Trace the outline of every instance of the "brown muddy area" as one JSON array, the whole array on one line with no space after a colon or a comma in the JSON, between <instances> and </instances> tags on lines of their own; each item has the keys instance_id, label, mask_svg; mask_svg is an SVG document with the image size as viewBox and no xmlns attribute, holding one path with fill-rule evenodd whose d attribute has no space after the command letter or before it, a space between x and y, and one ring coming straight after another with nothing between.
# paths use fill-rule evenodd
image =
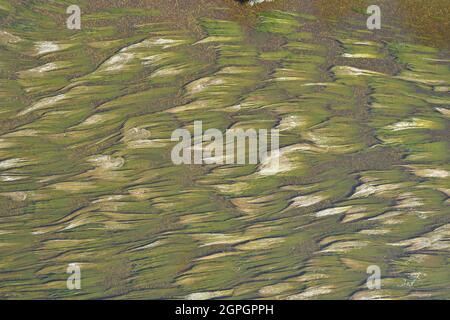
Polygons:
<instances>
[{"instance_id":1,"label":"brown muddy area","mask_svg":"<svg viewBox=\"0 0 450 320\"><path fill-rule=\"evenodd\" d=\"M243 25L252 25L257 21L256 14L263 11L272 10L280 10L313 14L319 18L317 36L327 36L321 33L327 31L344 26L346 22L354 18L361 18L365 13L365 8L373 2L366 0L315 0L311 1L285 0L277 0L252 6L235 0L139 0L135 1L125 0L120 1L94 0L88 2L85 11L89 13L105 9L118 8L131 8L153 10L159 10L159 17L143 18L137 21L133 18L124 18L119 23L125 31L128 25L157 21L170 23L174 28L187 29L200 32L197 22L198 17L225 19L232 19L239 22ZM450 25L450 10L447 0L381 0L376 3L381 7L383 18L392 25L398 24L403 33L415 36L418 40L449 49L450 37L449 33ZM101 25L101 21L95 21L95 25Z\"/></svg>"}]
</instances>

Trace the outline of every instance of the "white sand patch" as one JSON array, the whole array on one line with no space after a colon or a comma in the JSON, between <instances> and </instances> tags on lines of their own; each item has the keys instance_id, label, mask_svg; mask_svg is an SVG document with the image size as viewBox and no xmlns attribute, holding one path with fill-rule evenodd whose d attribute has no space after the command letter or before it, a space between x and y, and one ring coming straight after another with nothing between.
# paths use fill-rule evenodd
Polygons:
<instances>
[{"instance_id":1,"label":"white sand patch","mask_svg":"<svg viewBox=\"0 0 450 320\"><path fill-rule=\"evenodd\" d=\"M228 153L226 151L224 155L224 153L214 154L214 156L207 157L205 154L202 161L218 164L233 163L235 161L236 157L234 153ZM210 143L204 143L202 144L194 145L193 147L187 148L187 152L193 153L197 151L206 150L206 149L209 144ZM228 144L225 144L223 151L227 150Z\"/></svg>"},{"instance_id":2,"label":"white sand patch","mask_svg":"<svg viewBox=\"0 0 450 320\"><path fill-rule=\"evenodd\" d=\"M285 156L286 154L283 149L278 152L271 152L262 159L259 168L259 174L265 176L270 175L274 175L279 173L291 171L294 167L287 157Z\"/></svg>"},{"instance_id":3,"label":"white sand patch","mask_svg":"<svg viewBox=\"0 0 450 320\"><path fill-rule=\"evenodd\" d=\"M18 176L4 175L0 175L0 180L4 182L11 182L21 180L26 178L26 176Z\"/></svg>"},{"instance_id":4,"label":"white sand patch","mask_svg":"<svg viewBox=\"0 0 450 320\"><path fill-rule=\"evenodd\" d=\"M93 203L101 203L115 201L120 201L124 199L126 197L123 195L109 195L111 196L107 196L101 197L98 199L92 202Z\"/></svg>"},{"instance_id":5,"label":"white sand patch","mask_svg":"<svg viewBox=\"0 0 450 320\"><path fill-rule=\"evenodd\" d=\"M300 85L303 86L307 86L305 87L312 86L331 86L334 84L330 83L307 83L305 84Z\"/></svg>"},{"instance_id":6,"label":"white sand patch","mask_svg":"<svg viewBox=\"0 0 450 320\"><path fill-rule=\"evenodd\" d=\"M187 91L191 94L199 93L212 86L217 86L224 85L227 83L224 79L208 77L206 77L197 80L191 83L186 87Z\"/></svg>"},{"instance_id":7,"label":"white sand patch","mask_svg":"<svg viewBox=\"0 0 450 320\"><path fill-rule=\"evenodd\" d=\"M442 169L413 169L413 171L415 175L420 177L437 178L446 178L450 177L450 172Z\"/></svg>"},{"instance_id":8,"label":"white sand patch","mask_svg":"<svg viewBox=\"0 0 450 320\"><path fill-rule=\"evenodd\" d=\"M286 76L284 77L277 77L271 80L272 81L302 81L307 80L306 78L302 77Z\"/></svg>"},{"instance_id":9,"label":"white sand patch","mask_svg":"<svg viewBox=\"0 0 450 320\"><path fill-rule=\"evenodd\" d=\"M292 199L293 201L294 202L290 205L293 207L307 207L318 203L326 199L327 199L327 197L320 195L307 195L305 196L299 196Z\"/></svg>"},{"instance_id":10,"label":"white sand patch","mask_svg":"<svg viewBox=\"0 0 450 320\"><path fill-rule=\"evenodd\" d=\"M39 131L32 129L22 129L24 130L20 130L6 134L4 137L32 137L37 136L39 135Z\"/></svg>"},{"instance_id":11,"label":"white sand patch","mask_svg":"<svg viewBox=\"0 0 450 320\"><path fill-rule=\"evenodd\" d=\"M16 192L10 192L2 193L1 195L8 197L15 201L25 201L28 197L27 193L25 192L18 191Z\"/></svg>"},{"instance_id":12,"label":"white sand patch","mask_svg":"<svg viewBox=\"0 0 450 320\"><path fill-rule=\"evenodd\" d=\"M35 48L37 52L38 56L39 55L45 54L57 51L59 51L61 48L58 44L50 41L44 41L42 42L38 42L35 44Z\"/></svg>"},{"instance_id":13,"label":"white sand patch","mask_svg":"<svg viewBox=\"0 0 450 320\"><path fill-rule=\"evenodd\" d=\"M306 144L298 144L296 145L289 146L279 149L281 150L274 150L270 152L262 159L260 164L258 173L264 176L269 175L273 175L284 172L287 172L299 167L298 160L295 165L290 161L288 155L297 151L302 150L309 150L312 148Z\"/></svg>"},{"instance_id":14,"label":"white sand patch","mask_svg":"<svg viewBox=\"0 0 450 320\"><path fill-rule=\"evenodd\" d=\"M450 109L438 107L435 108L435 109L442 114L448 117L450 117Z\"/></svg>"},{"instance_id":15,"label":"white sand patch","mask_svg":"<svg viewBox=\"0 0 450 320\"><path fill-rule=\"evenodd\" d=\"M371 41L357 41L352 44L358 45L369 46L381 47L382 46L378 43Z\"/></svg>"},{"instance_id":16,"label":"white sand patch","mask_svg":"<svg viewBox=\"0 0 450 320\"><path fill-rule=\"evenodd\" d=\"M118 53L109 59L103 64L102 68L105 68L105 71L118 71L124 68L126 64L130 62L134 58L134 54L132 53Z\"/></svg>"},{"instance_id":17,"label":"white sand patch","mask_svg":"<svg viewBox=\"0 0 450 320\"><path fill-rule=\"evenodd\" d=\"M141 59L143 65L151 65L169 58L173 56L173 54L169 52L165 52L167 53L161 53L143 57Z\"/></svg>"},{"instance_id":18,"label":"white sand patch","mask_svg":"<svg viewBox=\"0 0 450 320\"><path fill-rule=\"evenodd\" d=\"M421 58L424 60L436 62L450 62L450 60L446 59L439 59L433 58L423 57L425 58Z\"/></svg>"},{"instance_id":19,"label":"white sand patch","mask_svg":"<svg viewBox=\"0 0 450 320\"><path fill-rule=\"evenodd\" d=\"M332 69L332 72L334 72L336 76L384 76L384 74L377 72L369 70L366 70L348 66L337 66Z\"/></svg>"},{"instance_id":20,"label":"white sand patch","mask_svg":"<svg viewBox=\"0 0 450 320\"><path fill-rule=\"evenodd\" d=\"M0 169L8 169L20 167L26 165L27 161L26 159L18 158L12 158L14 159L3 160L5 161L0 161Z\"/></svg>"},{"instance_id":21,"label":"white sand patch","mask_svg":"<svg viewBox=\"0 0 450 320\"><path fill-rule=\"evenodd\" d=\"M34 68L21 72L21 74L34 73L42 73L58 69L58 65L55 63L51 62L38 67Z\"/></svg>"},{"instance_id":22,"label":"white sand patch","mask_svg":"<svg viewBox=\"0 0 450 320\"><path fill-rule=\"evenodd\" d=\"M88 159L88 162L92 163L96 166L102 169L107 170L115 170L119 169L125 164L125 160L123 158L119 157L113 157L109 155L102 155L98 156L94 156Z\"/></svg>"},{"instance_id":23,"label":"white sand patch","mask_svg":"<svg viewBox=\"0 0 450 320\"><path fill-rule=\"evenodd\" d=\"M235 290L231 289L229 290L218 291L202 292L194 293L190 294L185 297L186 300L206 300L210 299L223 297L232 295L234 291Z\"/></svg>"},{"instance_id":24,"label":"white sand patch","mask_svg":"<svg viewBox=\"0 0 450 320\"><path fill-rule=\"evenodd\" d=\"M160 38L154 39L156 38L152 38L150 39L146 39L140 42L127 46L120 50L120 52L127 52L138 49L143 48L151 48L157 46L162 47L162 49L164 49L184 44L188 43L188 41L186 40L178 39Z\"/></svg>"},{"instance_id":25,"label":"white sand patch","mask_svg":"<svg viewBox=\"0 0 450 320\"><path fill-rule=\"evenodd\" d=\"M418 299L423 300L432 300L434 295L435 297L436 295L435 293L425 292L414 292L404 297L405 300L416 300Z\"/></svg>"},{"instance_id":26,"label":"white sand patch","mask_svg":"<svg viewBox=\"0 0 450 320\"><path fill-rule=\"evenodd\" d=\"M414 118L409 121L404 121L398 122L392 125L387 126L386 129L388 129L394 131L398 131L412 129L418 129L423 128L428 129L432 129L436 127L436 123L433 122L433 121L415 118Z\"/></svg>"},{"instance_id":27,"label":"white sand patch","mask_svg":"<svg viewBox=\"0 0 450 320\"><path fill-rule=\"evenodd\" d=\"M0 139L0 149L10 148L11 147L15 145L15 143L7 141L4 139Z\"/></svg>"},{"instance_id":28,"label":"white sand patch","mask_svg":"<svg viewBox=\"0 0 450 320\"><path fill-rule=\"evenodd\" d=\"M344 53L343 55L342 53L342 57L347 58L357 58L355 59L361 58L372 59L376 59L378 55L366 53L358 53L352 54L348 53Z\"/></svg>"},{"instance_id":29,"label":"white sand patch","mask_svg":"<svg viewBox=\"0 0 450 320\"><path fill-rule=\"evenodd\" d=\"M358 233L366 235L381 235L386 234L392 231L388 229L364 229L366 230L362 230Z\"/></svg>"},{"instance_id":30,"label":"white sand patch","mask_svg":"<svg viewBox=\"0 0 450 320\"><path fill-rule=\"evenodd\" d=\"M284 242L286 240L284 239L279 237L277 238L270 238L260 239L248 242L249 243L242 244L237 246L236 249L241 250L247 251L260 250L264 250L272 248Z\"/></svg>"},{"instance_id":31,"label":"white sand patch","mask_svg":"<svg viewBox=\"0 0 450 320\"><path fill-rule=\"evenodd\" d=\"M241 37L233 36L209 36L205 38L194 43L194 45L201 44L218 42L222 43L231 42L236 42L241 41Z\"/></svg>"},{"instance_id":32,"label":"white sand patch","mask_svg":"<svg viewBox=\"0 0 450 320\"><path fill-rule=\"evenodd\" d=\"M331 244L321 251L323 253L343 253L348 252L355 249L359 249L364 247L368 245L368 243L364 241L340 241Z\"/></svg>"},{"instance_id":33,"label":"white sand patch","mask_svg":"<svg viewBox=\"0 0 450 320\"><path fill-rule=\"evenodd\" d=\"M262 196L235 198L230 200L238 209L248 214L251 214L260 213L261 209L265 207L268 203L275 201L278 199L276 195L277 194L271 194L267 196Z\"/></svg>"},{"instance_id":34,"label":"white sand patch","mask_svg":"<svg viewBox=\"0 0 450 320\"><path fill-rule=\"evenodd\" d=\"M225 67L223 68L215 74L226 74L233 75L250 74L254 73L258 71L258 69L254 67L244 67L228 66L230 67Z\"/></svg>"},{"instance_id":35,"label":"white sand patch","mask_svg":"<svg viewBox=\"0 0 450 320\"><path fill-rule=\"evenodd\" d=\"M429 85L445 85L446 81L438 79L430 79L424 78L422 74L418 74L411 72L405 71L399 76L393 77L395 78L407 81L424 84Z\"/></svg>"},{"instance_id":36,"label":"white sand patch","mask_svg":"<svg viewBox=\"0 0 450 320\"><path fill-rule=\"evenodd\" d=\"M139 200L145 200L149 198L153 195L154 191L153 189L149 188L137 188L128 191L130 195Z\"/></svg>"},{"instance_id":37,"label":"white sand patch","mask_svg":"<svg viewBox=\"0 0 450 320\"><path fill-rule=\"evenodd\" d=\"M219 259L228 256L240 255L239 254L239 252L221 252L219 253L213 254L205 256L195 259L197 261L201 261Z\"/></svg>"},{"instance_id":38,"label":"white sand patch","mask_svg":"<svg viewBox=\"0 0 450 320\"><path fill-rule=\"evenodd\" d=\"M307 289L303 292L298 294L292 295L287 297L287 300L303 300L310 299L314 297L322 295L331 293L335 287L331 286L318 286L316 287L312 287Z\"/></svg>"},{"instance_id":39,"label":"white sand patch","mask_svg":"<svg viewBox=\"0 0 450 320\"><path fill-rule=\"evenodd\" d=\"M247 241L252 239L251 237L228 234L211 233L207 233L205 234L197 234L192 236L194 239L203 243L201 246L207 246L223 244L233 245L238 243Z\"/></svg>"},{"instance_id":40,"label":"white sand patch","mask_svg":"<svg viewBox=\"0 0 450 320\"><path fill-rule=\"evenodd\" d=\"M125 132L124 139L126 141L140 140L149 138L151 136L151 132L148 130L144 128L138 127L133 127Z\"/></svg>"},{"instance_id":41,"label":"white sand patch","mask_svg":"<svg viewBox=\"0 0 450 320\"><path fill-rule=\"evenodd\" d=\"M20 112L19 115L24 115L34 111L49 107L58 102L65 99L67 95L63 94L62 94L55 96L41 99L30 107Z\"/></svg>"},{"instance_id":42,"label":"white sand patch","mask_svg":"<svg viewBox=\"0 0 450 320\"><path fill-rule=\"evenodd\" d=\"M433 90L436 92L448 92L450 91L449 87L445 86L437 86L433 87Z\"/></svg>"},{"instance_id":43,"label":"white sand patch","mask_svg":"<svg viewBox=\"0 0 450 320\"><path fill-rule=\"evenodd\" d=\"M401 220L396 219L400 216L404 215L406 213L403 211L389 211L387 212L372 218L368 219L370 221L374 221L381 220L385 224L391 225L401 223Z\"/></svg>"},{"instance_id":44,"label":"white sand patch","mask_svg":"<svg viewBox=\"0 0 450 320\"><path fill-rule=\"evenodd\" d=\"M168 144L167 140L161 139L147 139L151 137L151 132L144 128L139 127L135 127L126 131L123 139L126 143L128 148L133 148L137 149L142 148L157 148L164 147Z\"/></svg>"},{"instance_id":45,"label":"white sand patch","mask_svg":"<svg viewBox=\"0 0 450 320\"><path fill-rule=\"evenodd\" d=\"M201 109L207 109L209 105L208 102L209 101L200 100L196 100L187 104L171 108L166 110L166 112L174 113L178 113L180 112L196 110Z\"/></svg>"},{"instance_id":46,"label":"white sand patch","mask_svg":"<svg viewBox=\"0 0 450 320\"><path fill-rule=\"evenodd\" d=\"M21 41L21 38L5 31L1 30L0 31L0 44L12 44L17 43Z\"/></svg>"},{"instance_id":47,"label":"white sand patch","mask_svg":"<svg viewBox=\"0 0 450 320\"><path fill-rule=\"evenodd\" d=\"M158 38L160 39L155 40L153 43L157 45L161 45L177 43L177 41L176 40L170 39Z\"/></svg>"},{"instance_id":48,"label":"white sand patch","mask_svg":"<svg viewBox=\"0 0 450 320\"><path fill-rule=\"evenodd\" d=\"M139 251L140 250L151 249L161 245L165 243L165 241L163 240L159 240L152 242L146 245L129 250L129 252Z\"/></svg>"},{"instance_id":49,"label":"white sand patch","mask_svg":"<svg viewBox=\"0 0 450 320\"><path fill-rule=\"evenodd\" d=\"M356 151L362 147L359 143L352 143L355 141L349 137L332 132L329 128L325 127L321 128L315 129L312 131L308 131L303 134L304 137L314 143L316 147L324 149L328 152L332 151L340 153L346 153Z\"/></svg>"},{"instance_id":50,"label":"white sand patch","mask_svg":"<svg viewBox=\"0 0 450 320\"><path fill-rule=\"evenodd\" d=\"M347 214L342 221L342 223L346 223L350 222L364 218L367 214L365 213L357 213L355 214Z\"/></svg>"},{"instance_id":51,"label":"white sand patch","mask_svg":"<svg viewBox=\"0 0 450 320\"><path fill-rule=\"evenodd\" d=\"M368 291L370 290L366 290L364 291L360 291L355 293L350 299L353 300L386 300L392 297L392 294L386 291L380 290L374 290Z\"/></svg>"},{"instance_id":52,"label":"white sand patch","mask_svg":"<svg viewBox=\"0 0 450 320\"><path fill-rule=\"evenodd\" d=\"M61 230L70 230L86 224L90 223L90 220L86 218L83 218L79 216L75 218L66 226Z\"/></svg>"},{"instance_id":53,"label":"white sand patch","mask_svg":"<svg viewBox=\"0 0 450 320\"><path fill-rule=\"evenodd\" d=\"M127 142L127 147L132 149L151 148L160 148L165 147L168 145L168 141L163 139L143 139L141 140L136 140Z\"/></svg>"},{"instance_id":54,"label":"white sand patch","mask_svg":"<svg viewBox=\"0 0 450 320\"><path fill-rule=\"evenodd\" d=\"M322 217L339 214L344 213L348 211L353 207L351 206L344 206L346 207L341 207L331 208L319 211L314 214L317 217Z\"/></svg>"},{"instance_id":55,"label":"white sand patch","mask_svg":"<svg viewBox=\"0 0 450 320\"><path fill-rule=\"evenodd\" d=\"M447 195L449 198L450 196L450 189L444 188L440 188L436 189L443 193Z\"/></svg>"},{"instance_id":56,"label":"white sand patch","mask_svg":"<svg viewBox=\"0 0 450 320\"><path fill-rule=\"evenodd\" d=\"M426 249L439 251L444 250L450 250L450 243L448 240L450 237L450 224L446 224L422 236L406 240L396 243L392 243L390 245L407 247L406 250L408 252Z\"/></svg>"},{"instance_id":57,"label":"white sand patch","mask_svg":"<svg viewBox=\"0 0 450 320\"><path fill-rule=\"evenodd\" d=\"M122 53L131 51L142 48L149 48L153 46L154 41L151 39L146 39L142 41L125 47L120 50L119 53Z\"/></svg>"},{"instance_id":58,"label":"white sand patch","mask_svg":"<svg viewBox=\"0 0 450 320\"><path fill-rule=\"evenodd\" d=\"M151 76L151 78L158 77L172 76L180 74L184 71L184 67L182 66L178 66L174 67L167 67L161 68L155 71Z\"/></svg>"},{"instance_id":59,"label":"white sand patch","mask_svg":"<svg viewBox=\"0 0 450 320\"><path fill-rule=\"evenodd\" d=\"M290 116L282 118L282 119L276 129L278 129L281 131L286 131L294 129L306 123L305 122L302 118L298 117L300 116L291 115Z\"/></svg>"},{"instance_id":60,"label":"white sand patch","mask_svg":"<svg viewBox=\"0 0 450 320\"><path fill-rule=\"evenodd\" d=\"M389 109L392 108L388 105L382 104L375 102L371 104L371 108L374 109Z\"/></svg>"},{"instance_id":61,"label":"white sand patch","mask_svg":"<svg viewBox=\"0 0 450 320\"><path fill-rule=\"evenodd\" d=\"M268 297L272 296L277 295L290 290L295 289L295 285L292 283L281 283L277 284L266 286L260 289L258 292L259 295L264 297Z\"/></svg>"},{"instance_id":62,"label":"white sand patch","mask_svg":"<svg viewBox=\"0 0 450 320\"><path fill-rule=\"evenodd\" d=\"M249 4L253 6L254 5L259 4L265 2L271 2L274 0L250 0L249 3Z\"/></svg>"},{"instance_id":63,"label":"white sand patch","mask_svg":"<svg viewBox=\"0 0 450 320\"><path fill-rule=\"evenodd\" d=\"M396 190L400 188L405 187L405 184L387 184L375 185L370 183L366 183L362 185L361 185L356 188L355 193L350 198L366 197L373 194L380 195L381 195L388 193L388 195L391 191Z\"/></svg>"},{"instance_id":64,"label":"white sand patch","mask_svg":"<svg viewBox=\"0 0 450 320\"><path fill-rule=\"evenodd\" d=\"M165 38L159 38L154 41L153 40L153 44L160 46L164 49L180 45L187 43L187 41L185 40L180 40Z\"/></svg>"},{"instance_id":65,"label":"white sand patch","mask_svg":"<svg viewBox=\"0 0 450 320\"><path fill-rule=\"evenodd\" d=\"M79 181L80 182L74 181L70 181L68 182L63 182L52 185L51 187L57 190L69 192L77 192L91 190L96 188L95 184L91 182L87 182Z\"/></svg>"},{"instance_id":66,"label":"white sand patch","mask_svg":"<svg viewBox=\"0 0 450 320\"><path fill-rule=\"evenodd\" d=\"M296 282L308 282L316 280L324 279L329 278L329 276L325 274L315 273L309 273L297 277L291 278L289 279Z\"/></svg>"},{"instance_id":67,"label":"white sand patch","mask_svg":"<svg viewBox=\"0 0 450 320\"><path fill-rule=\"evenodd\" d=\"M365 217L368 213L368 211L367 207L363 206L350 206L352 207L348 210L347 211L345 216L341 222L344 223L346 223L361 219Z\"/></svg>"},{"instance_id":68,"label":"white sand patch","mask_svg":"<svg viewBox=\"0 0 450 320\"><path fill-rule=\"evenodd\" d=\"M413 208L423 206L425 205L422 200L422 199L419 198L414 196L414 194L410 193L401 193L397 198L397 205L394 207L399 209L406 208Z\"/></svg>"},{"instance_id":69,"label":"white sand patch","mask_svg":"<svg viewBox=\"0 0 450 320\"><path fill-rule=\"evenodd\" d=\"M223 184L219 185L215 185L215 189L216 187L220 192L227 193L232 193L241 192L249 188L249 184L244 182L234 182L236 183Z\"/></svg>"},{"instance_id":70,"label":"white sand patch","mask_svg":"<svg viewBox=\"0 0 450 320\"><path fill-rule=\"evenodd\" d=\"M226 112L234 112L232 113L240 111L242 109L242 105L241 104L238 104L231 106L224 109L222 109Z\"/></svg>"},{"instance_id":71,"label":"white sand patch","mask_svg":"<svg viewBox=\"0 0 450 320\"><path fill-rule=\"evenodd\" d=\"M112 115L100 114L95 114L86 119L85 121L78 125L81 127L94 125L103 123L113 118L113 116Z\"/></svg>"}]
</instances>

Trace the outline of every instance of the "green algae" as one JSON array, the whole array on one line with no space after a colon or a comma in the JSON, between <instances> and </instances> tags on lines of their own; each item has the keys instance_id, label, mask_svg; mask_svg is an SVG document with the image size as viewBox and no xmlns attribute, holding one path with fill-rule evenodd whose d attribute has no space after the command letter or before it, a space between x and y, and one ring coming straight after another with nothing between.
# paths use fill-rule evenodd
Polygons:
<instances>
[{"instance_id":1,"label":"green algae","mask_svg":"<svg viewBox=\"0 0 450 320\"><path fill-rule=\"evenodd\" d=\"M311 27L326 18L301 11L259 10L251 27L232 17L195 17L200 32L174 29L170 23L148 22L164 14L161 10L145 10L135 7L91 10L84 17L86 24L80 31L67 31L64 26L66 0L58 5L36 1L26 5L12 5L0 0L0 17L11 17L0 29L9 35L0 34L0 124L0 297L9 299L180 298L192 295L233 299L377 298L448 298L448 197L449 184L448 119L448 54L438 48L412 41L369 38L363 22L357 30L349 28L318 37ZM192 127L193 121L203 121L204 129L217 128L222 131L231 128L279 129L282 165L277 174L265 174L263 165L173 165L170 159L172 130ZM79 263L82 270L82 291L66 289L66 270L69 263ZM382 291L372 293L365 285L368 265L378 265L382 270ZM249 27L263 39L278 39L262 51L258 42L249 41ZM387 72L377 67L385 63L395 64L400 72ZM136 20L126 32L118 26L129 16ZM355 4L348 0L346 9L354 13Z\"/></svg>"}]
</instances>

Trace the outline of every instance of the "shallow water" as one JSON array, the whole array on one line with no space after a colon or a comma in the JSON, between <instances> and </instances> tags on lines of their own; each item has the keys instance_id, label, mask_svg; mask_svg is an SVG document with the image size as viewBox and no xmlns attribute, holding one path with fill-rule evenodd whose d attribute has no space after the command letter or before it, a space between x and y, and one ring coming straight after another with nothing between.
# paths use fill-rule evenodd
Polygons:
<instances>
[{"instance_id":1,"label":"shallow water","mask_svg":"<svg viewBox=\"0 0 450 320\"><path fill-rule=\"evenodd\" d=\"M73 1L0 1L0 260L0 298L27 298L156 298L299 299L450 298L449 121L449 71L448 34L439 27L449 8L445 1L424 1L405 7L405 1L383 1L383 29L376 32L366 30L365 1L276 1L248 7L231 1L123 1L115 8L107 1L77 1L83 11L82 30L72 31L65 29L66 8ZM192 127L193 122L201 120L206 128L280 128L281 164L279 172L266 171L259 165L172 165L172 130ZM81 267L82 290L67 290L67 266L73 262ZM366 288L367 266L379 265L382 275L381 291Z\"/></svg>"}]
</instances>

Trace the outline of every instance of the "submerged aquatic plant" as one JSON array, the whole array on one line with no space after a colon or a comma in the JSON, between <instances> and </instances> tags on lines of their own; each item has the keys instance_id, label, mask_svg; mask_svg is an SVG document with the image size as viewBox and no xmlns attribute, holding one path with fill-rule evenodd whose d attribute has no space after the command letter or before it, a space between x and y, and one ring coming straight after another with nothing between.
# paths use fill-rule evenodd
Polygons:
<instances>
[{"instance_id":1,"label":"submerged aquatic plant","mask_svg":"<svg viewBox=\"0 0 450 320\"><path fill-rule=\"evenodd\" d=\"M383 19L384 34L366 30L365 16L353 9L357 1L328 1L319 2L279 0L251 6L225 0L148 1L80 1L83 22L80 30L66 29L66 2L32 1L9 2L0 0L0 197L0 298L113 298L140 299L183 298L292 299L449 298L449 210L449 53L437 47L417 42L392 21ZM222 133L231 130L279 131L280 152L255 163L174 164L170 154L177 142L171 141L173 131L194 132L196 121L202 121L203 129ZM350 13L340 27L330 28L327 24L336 8L329 6L330 16L319 15L315 6L338 2ZM383 288L374 291L364 285L372 266L381 271ZM67 285L69 266L80 268L80 291ZM201 141L188 151L204 150L209 141Z\"/></svg>"}]
</instances>

